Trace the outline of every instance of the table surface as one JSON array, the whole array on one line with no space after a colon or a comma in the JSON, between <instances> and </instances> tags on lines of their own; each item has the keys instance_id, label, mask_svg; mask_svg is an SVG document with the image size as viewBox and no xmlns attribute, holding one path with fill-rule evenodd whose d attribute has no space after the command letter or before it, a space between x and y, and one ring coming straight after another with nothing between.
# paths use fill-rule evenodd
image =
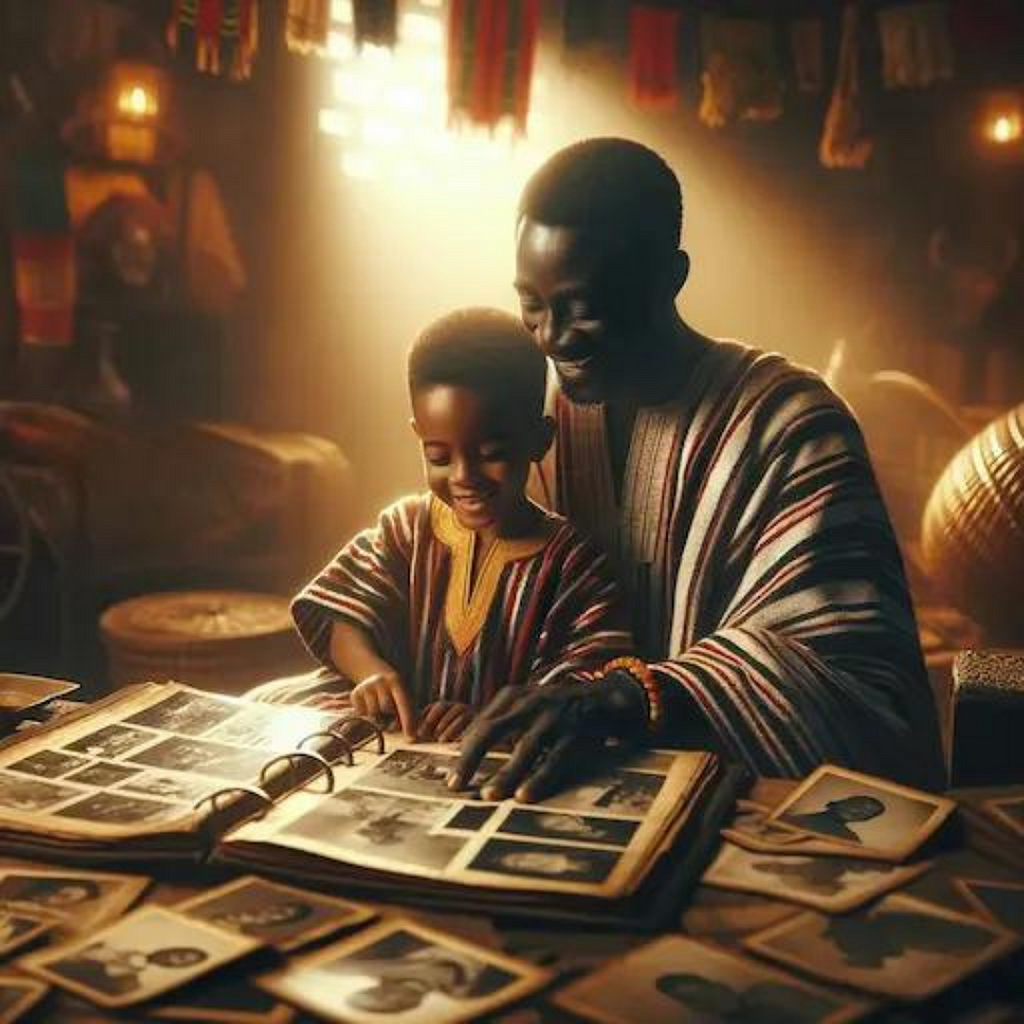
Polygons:
<instances>
[{"instance_id":1,"label":"table surface","mask_svg":"<svg viewBox=\"0 0 1024 1024\"><path fill-rule=\"evenodd\" d=\"M541 962L555 970L580 972L591 969L651 939L650 935L585 930L496 922L484 917L410 911L400 907L385 907L423 920L478 943ZM1024 1020L1024 954L1018 954L922 1007L910 1007L876 1018L906 1024L914 1022L961 1022L965 1024L991 1024ZM682 915L679 929L690 936L736 950L742 938L806 909L793 904L758 896L697 886ZM1024 881L1024 877L964 846L936 855L931 869L901 891L962 912L972 912L953 884L954 877L979 877ZM156 1020L141 1010L129 1014L104 1012L54 990L29 1018L35 1024L107 1024ZM160 881L145 893L144 902L171 905L199 891L199 886ZM512 1024L569 1020L566 1014L543 1006L533 1010L528 1006L497 1018ZM780 801L794 787L791 781L765 779L757 782L749 795L753 800L770 805ZM0 867L27 866L26 862L0 857ZM312 1020L298 1014L295 1021Z\"/></svg>"}]
</instances>

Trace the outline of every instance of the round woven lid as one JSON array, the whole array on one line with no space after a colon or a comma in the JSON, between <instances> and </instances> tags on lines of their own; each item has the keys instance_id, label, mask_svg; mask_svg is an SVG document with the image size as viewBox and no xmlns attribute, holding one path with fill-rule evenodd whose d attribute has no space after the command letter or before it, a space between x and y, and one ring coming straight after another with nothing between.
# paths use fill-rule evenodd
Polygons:
<instances>
[{"instance_id":1,"label":"round woven lid","mask_svg":"<svg viewBox=\"0 0 1024 1024\"><path fill-rule=\"evenodd\" d=\"M241 591L209 591L170 592L141 596L114 605L103 614L99 625L108 641L129 647L141 647L147 650L189 648L204 645L246 644L274 638L282 633L291 635L293 628L288 599L279 596Z\"/></svg>"}]
</instances>

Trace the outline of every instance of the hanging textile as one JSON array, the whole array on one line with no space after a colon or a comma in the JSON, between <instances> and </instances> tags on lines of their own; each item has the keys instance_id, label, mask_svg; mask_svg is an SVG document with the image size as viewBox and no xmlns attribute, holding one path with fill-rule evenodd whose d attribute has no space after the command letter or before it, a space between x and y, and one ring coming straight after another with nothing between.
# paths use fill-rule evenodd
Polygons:
<instances>
[{"instance_id":1,"label":"hanging textile","mask_svg":"<svg viewBox=\"0 0 1024 1024\"><path fill-rule=\"evenodd\" d=\"M790 23L790 40L794 71L797 88L801 93L820 93L824 87L824 33L822 19L810 17L797 19Z\"/></svg>"},{"instance_id":2,"label":"hanging textile","mask_svg":"<svg viewBox=\"0 0 1024 1024\"><path fill-rule=\"evenodd\" d=\"M367 44L393 49L397 42L397 0L353 0L353 32L357 49Z\"/></svg>"},{"instance_id":3,"label":"hanging textile","mask_svg":"<svg viewBox=\"0 0 1024 1024\"><path fill-rule=\"evenodd\" d=\"M451 0L448 23L448 79L449 119L454 123L465 122L494 128L505 117L511 118L518 133L525 132L539 22L540 0Z\"/></svg>"},{"instance_id":4,"label":"hanging textile","mask_svg":"<svg viewBox=\"0 0 1024 1024\"><path fill-rule=\"evenodd\" d=\"M701 21L701 44L703 63L701 78L703 89L699 113L700 120L710 127L721 127L736 120L768 121L776 119L782 112L783 82L778 60L774 23L752 18L723 18L707 14Z\"/></svg>"},{"instance_id":5,"label":"hanging textile","mask_svg":"<svg viewBox=\"0 0 1024 1024\"><path fill-rule=\"evenodd\" d=\"M287 48L291 51L303 54L322 53L326 50L330 25L331 0L288 0L286 13L285 36Z\"/></svg>"},{"instance_id":6,"label":"hanging textile","mask_svg":"<svg viewBox=\"0 0 1024 1024\"><path fill-rule=\"evenodd\" d=\"M928 0L879 10L877 15L881 39L884 84L888 88L924 88L936 82L951 79L953 72L953 59L949 21L949 4L943 0Z\"/></svg>"},{"instance_id":7,"label":"hanging textile","mask_svg":"<svg viewBox=\"0 0 1024 1024\"><path fill-rule=\"evenodd\" d=\"M194 54L197 70L216 75L225 74L232 79L241 80L250 77L258 42L258 11L257 0L174 0L171 17L167 25L166 38L171 49L177 53Z\"/></svg>"},{"instance_id":8,"label":"hanging textile","mask_svg":"<svg viewBox=\"0 0 1024 1024\"><path fill-rule=\"evenodd\" d=\"M863 101L860 86L859 55L859 12L856 0L845 4L842 14L840 45L836 79L825 121L819 152L820 161L826 167L840 169L863 169L873 153L874 141L868 136L864 122Z\"/></svg>"},{"instance_id":9,"label":"hanging textile","mask_svg":"<svg viewBox=\"0 0 1024 1024\"><path fill-rule=\"evenodd\" d=\"M629 60L630 100L640 109L671 109L678 102L677 57L679 30L681 15L678 10L645 4L634 4L629 10Z\"/></svg>"},{"instance_id":10,"label":"hanging textile","mask_svg":"<svg viewBox=\"0 0 1024 1024\"><path fill-rule=\"evenodd\" d=\"M73 239L65 194L63 164L55 159L23 157L17 161L14 170L12 241L15 293L18 312L20 342L25 345L68 346L73 342L76 295L76 269Z\"/></svg>"}]
</instances>

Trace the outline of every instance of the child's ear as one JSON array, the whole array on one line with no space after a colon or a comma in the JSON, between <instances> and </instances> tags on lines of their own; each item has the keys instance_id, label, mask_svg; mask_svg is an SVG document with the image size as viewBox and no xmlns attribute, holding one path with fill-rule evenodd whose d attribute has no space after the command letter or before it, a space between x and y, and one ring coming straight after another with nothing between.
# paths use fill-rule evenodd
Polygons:
<instances>
[{"instance_id":1,"label":"child's ear","mask_svg":"<svg viewBox=\"0 0 1024 1024\"><path fill-rule=\"evenodd\" d=\"M415 435L419 438L421 435L416 421L414 417L410 417L408 422L410 427Z\"/></svg>"},{"instance_id":2,"label":"child's ear","mask_svg":"<svg viewBox=\"0 0 1024 1024\"><path fill-rule=\"evenodd\" d=\"M536 442L531 457L531 461L540 462L549 450L555 438L556 428L554 419L550 416L543 416L538 426Z\"/></svg>"}]
</instances>

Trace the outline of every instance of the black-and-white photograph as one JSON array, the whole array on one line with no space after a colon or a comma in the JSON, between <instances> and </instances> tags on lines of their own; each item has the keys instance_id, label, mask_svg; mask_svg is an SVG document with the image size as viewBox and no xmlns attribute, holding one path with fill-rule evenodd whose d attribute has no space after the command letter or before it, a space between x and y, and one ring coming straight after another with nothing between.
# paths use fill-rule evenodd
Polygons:
<instances>
[{"instance_id":1,"label":"black-and-white photograph","mask_svg":"<svg viewBox=\"0 0 1024 1024\"><path fill-rule=\"evenodd\" d=\"M745 944L757 954L832 982L902 999L926 999L1012 950L1017 944L1017 936L983 919L946 911L934 905L899 894L891 894L868 907L838 916L807 912L746 939Z\"/></svg>"},{"instance_id":2,"label":"black-and-white photograph","mask_svg":"<svg viewBox=\"0 0 1024 1024\"><path fill-rule=\"evenodd\" d=\"M292 961L286 968L258 979L258 984L323 1019L358 1024L371 1024L385 1019L400 1024L442 1024L479 1019L539 988L549 980L546 971L411 922L392 920Z\"/></svg>"},{"instance_id":3,"label":"black-and-white photograph","mask_svg":"<svg viewBox=\"0 0 1024 1024\"><path fill-rule=\"evenodd\" d=\"M58 778L89 764L88 758L62 751L52 750L43 750L7 765L7 770L18 772L43 778Z\"/></svg>"},{"instance_id":4,"label":"black-and-white photograph","mask_svg":"<svg viewBox=\"0 0 1024 1024\"><path fill-rule=\"evenodd\" d=\"M446 780L458 761L457 755L399 748L389 754L369 771L359 777L359 786L422 797L429 797L449 800L456 796L461 800L477 799L480 786L505 762L500 758L486 757L467 788L455 794L448 786Z\"/></svg>"},{"instance_id":5,"label":"black-and-white photograph","mask_svg":"<svg viewBox=\"0 0 1024 1024\"><path fill-rule=\"evenodd\" d=\"M144 876L93 871L75 871L59 869L11 869L0 873L0 906L8 909L23 908L70 922L77 928L90 927L119 915L133 903L150 883Z\"/></svg>"},{"instance_id":6,"label":"black-and-white photograph","mask_svg":"<svg viewBox=\"0 0 1024 1024\"><path fill-rule=\"evenodd\" d=\"M1003 927L1020 934L1024 935L1024 884L1017 882L1000 882L975 879L958 879L956 883L958 888L972 906L988 919Z\"/></svg>"},{"instance_id":7,"label":"black-and-white photograph","mask_svg":"<svg viewBox=\"0 0 1024 1024\"><path fill-rule=\"evenodd\" d=\"M263 751L268 754L294 750L304 737L328 727L336 722L336 716L322 713L309 708L275 706L241 711L214 729L205 737L210 740Z\"/></svg>"},{"instance_id":8,"label":"black-and-white photograph","mask_svg":"<svg viewBox=\"0 0 1024 1024\"><path fill-rule=\"evenodd\" d=\"M111 724L65 745L66 749L86 754L92 757L116 760L146 743L153 741L156 737L153 733L119 724Z\"/></svg>"},{"instance_id":9,"label":"black-and-white photograph","mask_svg":"<svg viewBox=\"0 0 1024 1024\"><path fill-rule=\"evenodd\" d=\"M567 842L589 843L626 848L640 826L636 822L546 810L532 810L516 808L512 810L498 828L498 832L526 836L533 838L559 840Z\"/></svg>"},{"instance_id":10,"label":"black-and-white photograph","mask_svg":"<svg viewBox=\"0 0 1024 1024\"><path fill-rule=\"evenodd\" d=\"M464 846L465 838L455 835L430 833L451 814L452 804L350 788L318 803L314 809L289 823L276 838L288 844L329 854L334 850L343 850L347 858L362 855L421 868L434 873L440 872Z\"/></svg>"},{"instance_id":11,"label":"black-and-white photograph","mask_svg":"<svg viewBox=\"0 0 1024 1024\"><path fill-rule=\"evenodd\" d=\"M650 809L664 784L665 778L659 774L635 771L628 769L618 769L597 776L541 802L538 806L580 812L604 813L642 819Z\"/></svg>"},{"instance_id":12,"label":"black-and-white photograph","mask_svg":"<svg viewBox=\"0 0 1024 1024\"><path fill-rule=\"evenodd\" d=\"M471 870L483 871L504 875L593 884L603 883L618 863L620 852L601 849L494 838L485 842L467 867Z\"/></svg>"},{"instance_id":13,"label":"black-and-white photograph","mask_svg":"<svg viewBox=\"0 0 1024 1024\"><path fill-rule=\"evenodd\" d=\"M891 890L906 884L929 868L929 864L891 865L879 861L845 857L818 857L750 851L726 842L702 879L704 884L734 891L750 892L797 903L832 913L847 911Z\"/></svg>"},{"instance_id":14,"label":"black-and-white photograph","mask_svg":"<svg viewBox=\"0 0 1024 1024\"><path fill-rule=\"evenodd\" d=\"M466 832L476 832L483 828L491 819L495 811L494 805L467 804L458 807L454 814L443 822L442 830L446 830Z\"/></svg>"},{"instance_id":15,"label":"black-and-white photograph","mask_svg":"<svg viewBox=\"0 0 1024 1024\"><path fill-rule=\"evenodd\" d=\"M94 936L48 949L25 958L20 962L27 971L103 1006L125 1006L148 999L182 985L254 950L260 944L248 936L210 926L161 907L145 907L128 915Z\"/></svg>"},{"instance_id":16,"label":"black-and-white photograph","mask_svg":"<svg viewBox=\"0 0 1024 1024\"><path fill-rule=\"evenodd\" d=\"M686 937L676 935L660 938L635 950L558 991L552 1001L578 1016L608 1024L634 1024L638 1022L729 1022L733 1024L765 1024L769 1021L790 1024L839 1024L861 1017L869 1007L865 1003L826 991L750 959L713 948Z\"/></svg>"},{"instance_id":17,"label":"black-and-white photograph","mask_svg":"<svg viewBox=\"0 0 1024 1024\"><path fill-rule=\"evenodd\" d=\"M69 775L68 780L84 785L106 788L113 786L139 773L143 769L129 765L105 761L99 761Z\"/></svg>"},{"instance_id":18,"label":"black-and-white photograph","mask_svg":"<svg viewBox=\"0 0 1024 1024\"><path fill-rule=\"evenodd\" d=\"M832 766L823 766L810 775L769 817L768 822L776 821L824 841L860 848L860 854L874 854L899 861L913 852L939 828L955 807L953 801Z\"/></svg>"},{"instance_id":19,"label":"black-and-white photograph","mask_svg":"<svg viewBox=\"0 0 1024 1024\"><path fill-rule=\"evenodd\" d=\"M284 951L291 950L344 928L352 927L370 919L374 912L365 906L249 876L229 883L176 906L176 910L214 925L242 932Z\"/></svg>"},{"instance_id":20,"label":"black-and-white photograph","mask_svg":"<svg viewBox=\"0 0 1024 1024\"><path fill-rule=\"evenodd\" d=\"M83 799L67 805L54 812L57 816L88 821L98 826L107 825L121 826L150 824L179 820L191 814L191 804L180 804L154 801L125 795L114 791L100 791L92 794Z\"/></svg>"},{"instance_id":21,"label":"black-and-white photograph","mask_svg":"<svg viewBox=\"0 0 1024 1024\"><path fill-rule=\"evenodd\" d=\"M213 696L190 693L176 693L125 720L127 723L192 736L200 736L237 714L240 708L238 704Z\"/></svg>"},{"instance_id":22,"label":"black-and-white photograph","mask_svg":"<svg viewBox=\"0 0 1024 1024\"><path fill-rule=\"evenodd\" d=\"M261 752L200 740L174 737L163 740L131 757L133 762L167 770L201 773L205 776L240 782L254 782L258 778L266 756Z\"/></svg>"},{"instance_id":23,"label":"black-and-white photograph","mask_svg":"<svg viewBox=\"0 0 1024 1024\"><path fill-rule=\"evenodd\" d=\"M0 909L0 957L5 957L39 939L55 927L55 919L12 908Z\"/></svg>"},{"instance_id":24,"label":"black-and-white photograph","mask_svg":"<svg viewBox=\"0 0 1024 1024\"><path fill-rule=\"evenodd\" d=\"M196 775L154 771L146 771L132 776L117 787L121 791L161 799L193 804L220 787L220 782Z\"/></svg>"},{"instance_id":25,"label":"black-and-white photograph","mask_svg":"<svg viewBox=\"0 0 1024 1024\"><path fill-rule=\"evenodd\" d=\"M37 981L13 975L0 975L0 1024L13 1024L20 1019L45 996L47 990L45 985Z\"/></svg>"},{"instance_id":26,"label":"black-and-white photograph","mask_svg":"<svg viewBox=\"0 0 1024 1024\"><path fill-rule=\"evenodd\" d=\"M75 797L83 795L83 790L67 785L52 783L37 779L0 772L0 806L24 813L36 813L45 811Z\"/></svg>"}]
</instances>

